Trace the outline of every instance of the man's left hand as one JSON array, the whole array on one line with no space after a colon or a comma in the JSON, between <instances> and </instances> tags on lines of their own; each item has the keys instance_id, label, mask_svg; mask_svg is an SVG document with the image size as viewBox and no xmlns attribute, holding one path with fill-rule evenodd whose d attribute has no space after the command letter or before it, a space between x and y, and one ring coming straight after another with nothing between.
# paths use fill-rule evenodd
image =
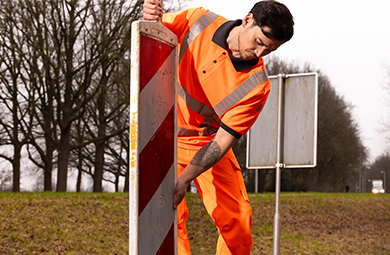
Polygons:
<instances>
[{"instance_id":1,"label":"man's left hand","mask_svg":"<svg viewBox=\"0 0 390 255\"><path fill-rule=\"evenodd\" d=\"M182 176L178 177L174 192L175 196L174 197L173 207L176 209L179 204L180 204L184 197L189 183L182 178L180 177Z\"/></svg>"}]
</instances>

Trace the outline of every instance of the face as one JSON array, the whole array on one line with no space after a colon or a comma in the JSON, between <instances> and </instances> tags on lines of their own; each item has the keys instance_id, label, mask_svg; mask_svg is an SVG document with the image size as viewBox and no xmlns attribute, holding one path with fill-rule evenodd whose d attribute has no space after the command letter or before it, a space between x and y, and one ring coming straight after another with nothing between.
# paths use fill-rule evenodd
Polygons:
<instances>
[{"instance_id":1,"label":"face","mask_svg":"<svg viewBox=\"0 0 390 255\"><path fill-rule=\"evenodd\" d=\"M275 40L276 39L271 39L265 36L262 29L266 31L269 28L261 28L258 26L253 24L253 14L248 14L243 21L243 28L238 37L238 45L241 58L247 61L252 59L259 58L265 56L278 48L283 42Z\"/></svg>"}]
</instances>

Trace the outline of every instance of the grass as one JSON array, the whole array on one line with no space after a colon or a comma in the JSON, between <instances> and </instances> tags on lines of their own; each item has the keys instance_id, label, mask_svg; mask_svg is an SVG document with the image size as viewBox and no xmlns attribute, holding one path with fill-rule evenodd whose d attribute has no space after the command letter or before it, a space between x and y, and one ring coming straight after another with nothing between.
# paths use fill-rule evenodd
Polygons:
<instances>
[{"instance_id":1,"label":"grass","mask_svg":"<svg viewBox=\"0 0 390 255\"><path fill-rule=\"evenodd\" d=\"M368 254L379 255L390 254L390 194L376 195L370 194L310 193L282 193L280 199L281 232L280 237L280 254L327 254L337 255L352 254L361 255ZM273 223L275 204L275 194L262 193L260 194L250 194L250 199L253 212L253 220L252 234L254 242L251 254L272 254L273 228ZM188 205L190 213L187 225L193 255L204 254L215 254L217 235L216 227L210 228L212 220L206 213L198 194L187 193Z\"/></svg>"},{"instance_id":2,"label":"grass","mask_svg":"<svg viewBox=\"0 0 390 255\"><path fill-rule=\"evenodd\" d=\"M88 193L47 193L0 193L0 254L108 254L128 254L129 250L128 236L129 222L128 224L129 207L128 193L109 194L105 193L96 194Z\"/></svg>"},{"instance_id":3,"label":"grass","mask_svg":"<svg viewBox=\"0 0 390 255\"><path fill-rule=\"evenodd\" d=\"M121 254L128 254L129 250L128 235L129 225L128 221L129 209L128 193L111 194L103 193L98 194L88 193L48 193L0 193L0 255L15 254ZM390 194L377 195L365 194L309 193L282 193L280 199L281 232L280 237L280 254L323 254L342 255L346 254L357 255L390 255ZM193 255L214 255L218 233L211 219L206 212L198 194L186 193L190 214L187 224ZM249 194L253 213L252 235L254 240L252 254L272 254L274 207L275 209L275 195L270 193Z\"/></svg>"}]
</instances>

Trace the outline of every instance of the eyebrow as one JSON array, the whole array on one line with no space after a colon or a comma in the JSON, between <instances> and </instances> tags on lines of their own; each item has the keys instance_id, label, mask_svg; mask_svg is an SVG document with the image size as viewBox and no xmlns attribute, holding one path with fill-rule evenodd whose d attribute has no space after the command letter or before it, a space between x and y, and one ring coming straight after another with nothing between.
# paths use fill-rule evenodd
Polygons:
<instances>
[{"instance_id":1,"label":"eyebrow","mask_svg":"<svg viewBox=\"0 0 390 255\"><path fill-rule=\"evenodd\" d=\"M263 45L271 52L275 50L270 50L268 45L266 45L261 39L259 35L258 38ZM260 28L262 33L263 33L264 36L268 38L266 35L266 33L262 27Z\"/></svg>"},{"instance_id":2,"label":"eyebrow","mask_svg":"<svg viewBox=\"0 0 390 255\"><path fill-rule=\"evenodd\" d=\"M269 52L270 53L275 51L276 50L272 50L268 47L270 46L265 45L265 44L261 39L259 36L258 38L262 44L266 47Z\"/></svg>"},{"instance_id":3,"label":"eyebrow","mask_svg":"<svg viewBox=\"0 0 390 255\"><path fill-rule=\"evenodd\" d=\"M259 41L266 47L269 48L269 46L264 43L261 39L262 38L258 37Z\"/></svg>"},{"instance_id":4,"label":"eyebrow","mask_svg":"<svg viewBox=\"0 0 390 255\"><path fill-rule=\"evenodd\" d=\"M259 35L258 38L262 44L266 47L268 48L266 49L270 52L272 52L276 50L277 49L273 50L269 49L269 46L264 43L263 40L262 41ZM260 27L261 31L265 37L270 38L265 34L269 34L268 32L264 31L264 28Z\"/></svg>"}]
</instances>

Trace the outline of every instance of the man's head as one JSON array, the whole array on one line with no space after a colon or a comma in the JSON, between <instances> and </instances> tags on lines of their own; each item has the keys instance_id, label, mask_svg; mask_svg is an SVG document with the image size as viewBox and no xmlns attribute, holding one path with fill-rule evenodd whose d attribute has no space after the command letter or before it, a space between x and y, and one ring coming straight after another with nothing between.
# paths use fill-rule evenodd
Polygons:
<instances>
[{"instance_id":1,"label":"man's head","mask_svg":"<svg viewBox=\"0 0 390 255\"><path fill-rule=\"evenodd\" d=\"M293 27L294 25L293 17L290 12L288 8L283 4L273 0L266 0L258 2L254 5L250 12L253 16L255 23L252 25L256 25L260 27L265 35L266 36L271 39L276 39L276 40L285 42L290 40L292 38L294 31Z\"/></svg>"},{"instance_id":2,"label":"man's head","mask_svg":"<svg viewBox=\"0 0 390 255\"><path fill-rule=\"evenodd\" d=\"M292 38L294 21L290 12L286 6L276 1L270 0L266 0L257 3L247 15L242 19L242 28L238 36L238 47L239 57L245 60L249 60L262 57L276 50L284 43Z\"/></svg>"}]
</instances>

